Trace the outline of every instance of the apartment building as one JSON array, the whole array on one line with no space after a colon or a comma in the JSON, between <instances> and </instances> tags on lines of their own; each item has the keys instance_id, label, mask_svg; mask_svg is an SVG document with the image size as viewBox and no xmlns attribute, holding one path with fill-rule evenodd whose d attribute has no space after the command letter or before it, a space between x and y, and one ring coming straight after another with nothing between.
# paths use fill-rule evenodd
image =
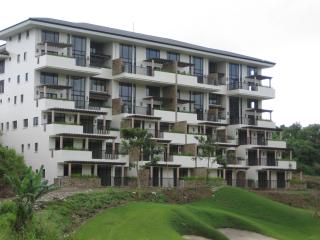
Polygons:
<instances>
[{"instance_id":1,"label":"apartment building","mask_svg":"<svg viewBox=\"0 0 320 240\"><path fill-rule=\"evenodd\" d=\"M263 69L273 67L273 62L229 52L199 46L174 40L84 23L77 23L45 18L31 18L0 31L0 39L6 42L0 49L0 129L3 133L0 144L13 148L24 156L26 163L36 169L44 165L43 176L51 182L58 178L65 178L74 175L91 175L100 177L102 185L121 185L125 177L135 176L135 172L130 166L130 157L119 154L120 128L142 128L147 130L164 149L157 163L144 169L153 186L175 186L181 177L204 174L207 164L204 160L193 161L198 152L198 142L194 136L211 136L216 139L217 153L226 159L227 164L223 166L214 161L210 162L210 176L225 178L228 184L237 186L281 188L288 186L292 171L296 169L296 163L293 159L285 141L273 140L277 129L271 115L272 110L263 109L263 101L275 98L275 92L271 84L271 78L262 74ZM151 156L144 156L145 161Z\"/></svg>"}]
</instances>

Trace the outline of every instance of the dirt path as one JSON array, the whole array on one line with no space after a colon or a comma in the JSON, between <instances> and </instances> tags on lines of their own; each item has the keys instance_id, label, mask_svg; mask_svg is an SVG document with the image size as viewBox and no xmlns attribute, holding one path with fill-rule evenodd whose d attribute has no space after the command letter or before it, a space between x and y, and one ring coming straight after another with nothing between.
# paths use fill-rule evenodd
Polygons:
<instances>
[{"instance_id":1,"label":"dirt path","mask_svg":"<svg viewBox=\"0 0 320 240\"><path fill-rule=\"evenodd\" d=\"M229 228L223 228L217 230L219 231L226 236L231 240L277 240L274 238L268 237L257 233L244 230L240 230Z\"/></svg>"}]
</instances>

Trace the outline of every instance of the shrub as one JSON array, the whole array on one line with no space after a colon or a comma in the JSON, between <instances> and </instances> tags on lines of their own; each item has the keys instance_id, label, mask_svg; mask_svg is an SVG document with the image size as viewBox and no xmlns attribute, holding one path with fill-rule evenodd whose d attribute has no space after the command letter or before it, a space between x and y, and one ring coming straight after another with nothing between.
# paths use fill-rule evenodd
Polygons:
<instances>
[{"instance_id":1,"label":"shrub","mask_svg":"<svg viewBox=\"0 0 320 240\"><path fill-rule=\"evenodd\" d=\"M16 204L12 201L5 201L1 203L0 204L0 214L13 213L15 213L16 209Z\"/></svg>"}]
</instances>

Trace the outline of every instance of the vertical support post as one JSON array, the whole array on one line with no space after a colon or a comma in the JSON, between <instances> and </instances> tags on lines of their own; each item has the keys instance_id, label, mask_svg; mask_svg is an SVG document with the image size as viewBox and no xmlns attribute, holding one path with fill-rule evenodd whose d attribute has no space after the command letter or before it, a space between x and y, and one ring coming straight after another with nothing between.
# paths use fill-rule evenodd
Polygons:
<instances>
[{"instance_id":1,"label":"vertical support post","mask_svg":"<svg viewBox=\"0 0 320 240\"><path fill-rule=\"evenodd\" d=\"M249 134L250 135L249 127L248 129L247 127L247 144L250 144L249 140L250 138Z\"/></svg>"},{"instance_id":2,"label":"vertical support post","mask_svg":"<svg viewBox=\"0 0 320 240\"><path fill-rule=\"evenodd\" d=\"M44 98L47 98L47 86L44 86L43 89Z\"/></svg>"},{"instance_id":3,"label":"vertical support post","mask_svg":"<svg viewBox=\"0 0 320 240\"><path fill-rule=\"evenodd\" d=\"M80 113L77 113L77 125L80 125Z\"/></svg>"},{"instance_id":4,"label":"vertical support post","mask_svg":"<svg viewBox=\"0 0 320 240\"><path fill-rule=\"evenodd\" d=\"M115 154L116 150L115 139L113 139L112 142L112 159L115 159Z\"/></svg>"},{"instance_id":5,"label":"vertical support post","mask_svg":"<svg viewBox=\"0 0 320 240\"><path fill-rule=\"evenodd\" d=\"M257 149L257 155L258 165L261 165L260 150L258 149Z\"/></svg>"},{"instance_id":6,"label":"vertical support post","mask_svg":"<svg viewBox=\"0 0 320 240\"><path fill-rule=\"evenodd\" d=\"M106 115L103 115L103 134L107 134L106 127Z\"/></svg>"},{"instance_id":7,"label":"vertical support post","mask_svg":"<svg viewBox=\"0 0 320 240\"><path fill-rule=\"evenodd\" d=\"M48 45L46 41L44 45L45 55L47 55L48 49Z\"/></svg>"},{"instance_id":8,"label":"vertical support post","mask_svg":"<svg viewBox=\"0 0 320 240\"><path fill-rule=\"evenodd\" d=\"M68 163L68 176L71 177L72 171L71 163Z\"/></svg>"},{"instance_id":9,"label":"vertical support post","mask_svg":"<svg viewBox=\"0 0 320 240\"><path fill-rule=\"evenodd\" d=\"M98 170L98 165L96 164L94 164L94 176L95 176L99 175L97 174Z\"/></svg>"},{"instance_id":10,"label":"vertical support post","mask_svg":"<svg viewBox=\"0 0 320 240\"><path fill-rule=\"evenodd\" d=\"M87 138L85 138L85 150L88 150L89 148L89 139Z\"/></svg>"},{"instance_id":11,"label":"vertical support post","mask_svg":"<svg viewBox=\"0 0 320 240\"><path fill-rule=\"evenodd\" d=\"M115 170L115 166L112 166L111 169L111 186L114 186Z\"/></svg>"},{"instance_id":12,"label":"vertical support post","mask_svg":"<svg viewBox=\"0 0 320 240\"><path fill-rule=\"evenodd\" d=\"M122 164L121 169L121 186L124 186L124 167Z\"/></svg>"},{"instance_id":13,"label":"vertical support post","mask_svg":"<svg viewBox=\"0 0 320 240\"><path fill-rule=\"evenodd\" d=\"M55 112L56 111L52 110L51 118L51 122L54 123L55 116Z\"/></svg>"},{"instance_id":14,"label":"vertical support post","mask_svg":"<svg viewBox=\"0 0 320 240\"><path fill-rule=\"evenodd\" d=\"M60 140L59 143L60 141L59 145L60 143L59 149L62 150L63 148L63 136L60 136Z\"/></svg>"}]
</instances>

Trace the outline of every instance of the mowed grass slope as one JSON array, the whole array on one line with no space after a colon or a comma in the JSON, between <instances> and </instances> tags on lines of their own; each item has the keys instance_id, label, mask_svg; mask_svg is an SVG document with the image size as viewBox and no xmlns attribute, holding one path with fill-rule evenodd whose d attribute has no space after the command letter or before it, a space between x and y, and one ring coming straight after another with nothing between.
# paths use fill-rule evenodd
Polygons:
<instances>
[{"instance_id":1,"label":"mowed grass slope","mask_svg":"<svg viewBox=\"0 0 320 240\"><path fill-rule=\"evenodd\" d=\"M216 193L215 197L190 204L179 205L137 202L128 204L124 206L107 210L99 214L80 227L73 237L73 239L90 239L94 240L107 239L117 240L130 239L149 240L178 239L182 239L181 235L192 234L207 237L211 239L219 240L227 239L215 229L219 228L228 227L253 231L283 240L302 240L316 240L320 239L320 219L312 218L312 212L287 206L267 199L245 190L227 187L220 190Z\"/></svg>"}]
</instances>

